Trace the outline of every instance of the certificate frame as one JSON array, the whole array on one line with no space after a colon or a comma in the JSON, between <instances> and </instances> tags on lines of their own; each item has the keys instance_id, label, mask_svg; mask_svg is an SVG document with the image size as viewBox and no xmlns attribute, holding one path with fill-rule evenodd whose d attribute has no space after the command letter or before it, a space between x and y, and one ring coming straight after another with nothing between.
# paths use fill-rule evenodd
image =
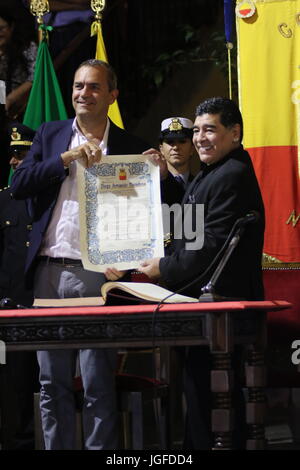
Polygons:
<instances>
[{"instance_id":1,"label":"certificate frame","mask_svg":"<svg viewBox=\"0 0 300 470\"><path fill-rule=\"evenodd\" d=\"M144 259L164 256L162 212L161 204L159 167L153 164L146 155L110 155L102 157L101 162L89 168L85 168L77 162L77 176L80 224L80 244L83 264L85 269L94 271L103 272L109 267L114 267L120 270L136 269ZM141 229L139 233L134 234L137 227ZM104 225L111 225L109 229ZM109 213L104 213L107 208Z\"/></svg>"}]
</instances>

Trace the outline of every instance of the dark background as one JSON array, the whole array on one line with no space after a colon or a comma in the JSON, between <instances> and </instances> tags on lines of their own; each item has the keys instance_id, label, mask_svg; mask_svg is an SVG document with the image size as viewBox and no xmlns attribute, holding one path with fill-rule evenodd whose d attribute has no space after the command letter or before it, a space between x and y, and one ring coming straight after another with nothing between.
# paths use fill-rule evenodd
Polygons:
<instances>
[{"instance_id":1,"label":"dark background","mask_svg":"<svg viewBox=\"0 0 300 470\"><path fill-rule=\"evenodd\" d=\"M205 98L215 95L228 96L227 73L227 52L225 44L223 9L223 0L144 0L107 0L102 20L103 35L109 61L116 71L118 78L119 97L118 101L125 129L145 140L150 146L157 147L161 121L167 117L176 116L188 117L193 121L196 106ZM56 54L68 48L68 41L85 29L86 35L82 43L72 54L66 63L56 71L69 116L74 116L71 101L73 73L83 60L94 57L96 49L96 38L89 38L89 25L81 22L70 27L64 32L54 30L50 35L49 48L55 65ZM1 0L1 6L8 6L16 20L16 26L25 37L31 37L37 40L36 20L26 7L23 0ZM1 156L0 165L0 187L6 186L9 172L7 153L3 149L3 125L0 131ZM195 156L192 171L196 173L199 166L198 160Z\"/></svg>"},{"instance_id":2,"label":"dark background","mask_svg":"<svg viewBox=\"0 0 300 470\"><path fill-rule=\"evenodd\" d=\"M152 145L156 146L161 120L171 116L186 116L193 120L196 105L203 99L211 95L228 95L226 74L227 54L225 43L223 16L223 0L139 0L107 0L102 21L103 35L109 61L115 69L118 75L120 95L118 101L125 128L145 139ZM1 5L9 6L18 20L18 27L22 29L26 35L31 34L36 37L35 20L24 6L21 0L1 0ZM58 70L61 88L67 87L70 96L72 84L69 77L64 84ZM90 50L95 50L87 47L87 58L90 58ZM75 52L72 59L77 57Z\"/></svg>"}]
</instances>

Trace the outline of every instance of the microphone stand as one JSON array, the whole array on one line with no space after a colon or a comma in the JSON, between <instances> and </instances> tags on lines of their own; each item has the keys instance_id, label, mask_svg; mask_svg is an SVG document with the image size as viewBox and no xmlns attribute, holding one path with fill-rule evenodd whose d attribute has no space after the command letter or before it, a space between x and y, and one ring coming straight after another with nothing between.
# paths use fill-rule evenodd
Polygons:
<instances>
[{"instance_id":1,"label":"microphone stand","mask_svg":"<svg viewBox=\"0 0 300 470\"><path fill-rule=\"evenodd\" d=\"M204 287L200 288L202 293L199 298L199 302L212 302L234 300L245 300L240 298L230 298L218 295L215 291L215 286L221 274L233 251L238 244L243 233L245 229L244 225L238 226L223 255L217 267L208 283Z\"/></svg>"}]
</instances>

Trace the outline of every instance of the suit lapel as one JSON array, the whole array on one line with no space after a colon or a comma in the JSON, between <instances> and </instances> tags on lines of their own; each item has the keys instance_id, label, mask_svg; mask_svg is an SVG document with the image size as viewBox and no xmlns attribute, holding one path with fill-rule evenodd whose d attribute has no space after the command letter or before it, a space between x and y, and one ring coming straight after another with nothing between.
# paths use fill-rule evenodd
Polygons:
<instances>
[{"instance_id":1,"label":"suit lapel","mask_svg":"<svg viewBox=\"0 0 300 470\"><path fill-rule=\"evenodd\" d=\"M71 140L72 134L72 127L73 119L66 121L65 125L61 127L57 133L57 134L54 145L55 145L55 149L56 153L60 155L61 153L65 152L68 148Z\"/></svg>"},{"instance_id":2,"label":"suit lapel","mask_svg":"<svg viewBox=\"0 0 300 470\"><path fill-rule=\"evenodd\" d=\"M190 202L190 196L192 196L195 186L203 176L203 170L200 170L193 180L189 185L185 194L182 201L182 204L185 204L186 202Z\"/></svg>"}]
</instances>

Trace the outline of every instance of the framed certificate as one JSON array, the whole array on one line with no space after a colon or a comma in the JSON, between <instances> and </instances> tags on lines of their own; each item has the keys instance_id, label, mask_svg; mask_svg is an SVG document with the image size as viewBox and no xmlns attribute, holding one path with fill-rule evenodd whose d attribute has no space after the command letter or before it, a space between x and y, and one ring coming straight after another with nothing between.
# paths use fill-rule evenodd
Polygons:
<instances>
[{"instance_id":1,"label":"framed certificate","mask_svg":"<svg viewBox=\"0 0 300 470\"><path fill-rule=\"evenodd\" d=\"M162 214L160 194L160 182L159 167L154 165L145 155L122 155L118 156L103 156L100 163L86 169L78 163L77 170L78 193L80 216L80 244L84 269L103 272L109 267L114 267L120 270L124 270L137 268L144 259L164 256Z\"/></svg>"}]
</instances>

